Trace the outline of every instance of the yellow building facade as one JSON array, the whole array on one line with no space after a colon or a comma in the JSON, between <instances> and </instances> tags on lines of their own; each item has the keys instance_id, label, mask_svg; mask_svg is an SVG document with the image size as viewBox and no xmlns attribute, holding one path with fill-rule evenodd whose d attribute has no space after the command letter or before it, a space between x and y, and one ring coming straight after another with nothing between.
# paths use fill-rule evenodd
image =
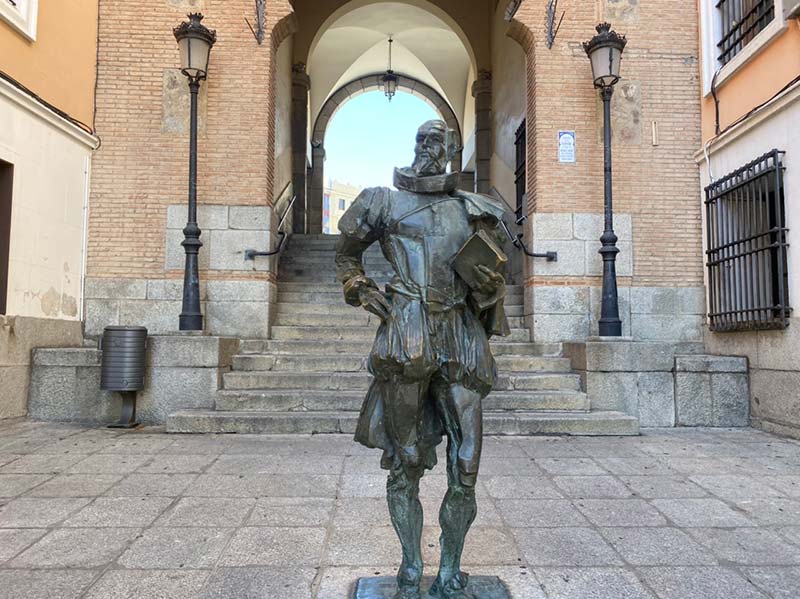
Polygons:
<instances>
[{"instance_id":1,"label":"yellow building facade","mask_svg":"<svg viewBox=\"0 0 800 599\"><path fill-rule=\"evenodd\" d=\"M83 293L87 243L86 230L92 150L99 144L92 130L96 68L98 2L78 0L61 3L30 1L0 4L0 191L0 233L0 296L0 389L0 417L25 416L31 347L79 344L82 337Z\"/></svg>"}]
</instances>

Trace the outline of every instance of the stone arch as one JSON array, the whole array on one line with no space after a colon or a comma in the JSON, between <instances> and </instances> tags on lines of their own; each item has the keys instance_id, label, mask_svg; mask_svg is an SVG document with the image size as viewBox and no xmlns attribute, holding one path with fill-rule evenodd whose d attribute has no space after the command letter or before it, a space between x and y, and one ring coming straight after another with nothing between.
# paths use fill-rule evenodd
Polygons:
<instances>
[{"instance_id":1,"label":"stone arch","mask_svg":"<svg viewBox=\"0 0 800 599\"><path fill-rule=\"evenodd\" d=\"M459 14L450 7L445 8L429 0L401 0L405 3L421 9L442 20L459 38L469 56L473 69L476 73L479 68L485 68L491 63L489 47L476 49L474 41L483 41L480 36L472 35L476 39L472 40L459 21ZM399 0L342 0L341 4L335 8L320 21L312 25L311 37L299 39L295 47L295 58L307 62L312 55L320 39L333 23L349 12L365 6Z\"/></svg>"},{"instance_id":2,"label":"stone arch","mask_svg":"<svg viewBox=\"0 0 800 599\"><path fill-rule=\"evenodd\" d=\"M526 144L527 150L526 161L527 165L526 172L526 187L528 199L524 214L528 216L536 210L536 170L535 166L536 156L536 116L535 112L536 100L535 69L535 37L529 26L516 18L512 18L506 31L506 35L519 44L526 56Z\"/></svg>"},{"instance_id":3,"label":"stone arch","mask_svg":"<svg viewBox=\"0 0 800 599\"><path fill-rule=\"evenodd\" d=\"M383 73L361 77L341 87L329 97L323 106L315 122L311 137L312 161L307 207L309 228L309 232L322 232L322 207L324 180L324 160L325 156L324 143L325 133L330 122L338 110L350 99L364 93L381 89ZM426 102L440 114L449 127L457 132L460 148L463 144L463 138L460 124L451 106L436 90L424 83L408 76L398 75L398 89L406 91ZM460 172L462 165L462 156L460 150L451 162L451 170Z\"/></svg>"},{"instance_id":4,"label":"stone arch","mask_svg":"<svg viewBox=\"0 0 800 599\"><path fill-rule=\"evenodd\" d=\"M267 171L266 175L267 181L267 202L270 207L279 199L274 197L276 193L274 189L276 164L277 159L276 152L276 133L275 129L276 101L275 93L277 76L276 57L278 50L284 41L298 30L298 21L294 12L290 12L278 20L270 30L269 42L270 46L269 79L269 92L267 96L268 133L267 138Z\"/></svg>"}]
</instances>

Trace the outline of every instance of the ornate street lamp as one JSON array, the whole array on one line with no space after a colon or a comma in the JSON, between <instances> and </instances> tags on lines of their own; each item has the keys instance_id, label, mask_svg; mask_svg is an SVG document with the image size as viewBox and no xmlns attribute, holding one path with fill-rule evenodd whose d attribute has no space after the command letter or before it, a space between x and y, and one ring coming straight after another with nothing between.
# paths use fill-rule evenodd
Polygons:
<instances>
[{"instance_id":1,"label":"ornate street lamp","mask_svg":"<svg viewBox=\"0 0 800 599\"><path fill-rule=\"evenodd\" d=\"M197 176L197 100L201 80L206 79L211 48L216 40L216 32L208 29L200 23L204 16L199 13L188 14L190 21L182 23L174 29L174 34L179 46L181 61L181 71L188 79L190 94L190 125L188 221L183 231L185 238L182 244L186 253L182 308L179 320L179 330L203 330L203 317L200 307L199 274L198 269L198 253L203 244L200 240L201 231L197 223L197 205L196 198Z\"/></svg>"},{"instance_id":2,"label":"ornate street lamp","mask_svg":"<svg viewBox=\"0 0 800 599\"><path fill-rule=\"evenodd\" d=\"M381 79L383 85L384 92L391 103L392 98L396 93L398 77L397 76L392 69L392 46L393 40L390 34L388 42L388 67L386 72Z\"/></svg>"},{"instance_id":3,"label":"ornate street lamp","mask_svg":"<svg viewBox=\"0 0 800 599\"><path fill-rule=\"evenodd\" d=\"M622 52L627 42L626 37L611 30L609 23L601 23L596 26L597 34L589 41L582 44L591 62L594 86L600 88L604 107L604 171L605 175L604 196L604 209L605 227L601 239L602 247L599 251L603 259L603 272L601 317L599 321L599 336L622 336L622 326L619 313L617 285L615 265L616 255L619 251L616 245L618 239L613 229L611 146L611 116L610 103L613 92L613 86L618 82Z\"/></svg>"}]
</instances>

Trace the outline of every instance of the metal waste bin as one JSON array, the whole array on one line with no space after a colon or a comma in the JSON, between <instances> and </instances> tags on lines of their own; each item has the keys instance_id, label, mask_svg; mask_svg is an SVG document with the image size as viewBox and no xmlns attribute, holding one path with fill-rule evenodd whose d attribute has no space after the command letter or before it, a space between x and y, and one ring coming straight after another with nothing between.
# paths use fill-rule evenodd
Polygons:
<instances>
[{"instance_id":1,"label":"metal waste bin","mask_svg":"<svg viewBox=\"0 0 800 599\"><path fill-rule=\"evenodd\" d=\"M102 340L101 389L120 392L123 398L122 413L119 423L110 426L116 428L132 428L139 424L135 422L136 402L136 392L144 388L146 361L147 329L143 327L110 326L105 328Z\"/></svg>"}]
</instances>

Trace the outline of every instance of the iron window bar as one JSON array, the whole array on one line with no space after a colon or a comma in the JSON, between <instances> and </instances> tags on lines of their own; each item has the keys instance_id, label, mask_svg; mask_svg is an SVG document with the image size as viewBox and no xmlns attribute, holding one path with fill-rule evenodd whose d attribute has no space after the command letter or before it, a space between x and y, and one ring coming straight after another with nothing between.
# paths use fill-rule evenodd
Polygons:
<instances>
[{"instance_id":1,"label":"iron window bar","mask_svg":"<svg viewBox=\"0 0 800 599\"><path fill-rule=\"evenodd\" d=\"M785 206L782 157L785 152L774 149L705 187L706 220L709 317L710 330L717 332L770 329L783 329L788 327L791 310L789 299Z\"/></svg>"},{"instance_id":2,"label":"iron window bar","mask_svg":"<svg viewBox=\"0 0 800 599\"><path fill-rule=\"evenodd\" d=\"M720 15L722 25L721 38L717 45L720 51L718 59L723 66L736 56L751 40L773 20L775 15L774 0L719 0L716 5Z\"/></svg>"}]
</instances>

